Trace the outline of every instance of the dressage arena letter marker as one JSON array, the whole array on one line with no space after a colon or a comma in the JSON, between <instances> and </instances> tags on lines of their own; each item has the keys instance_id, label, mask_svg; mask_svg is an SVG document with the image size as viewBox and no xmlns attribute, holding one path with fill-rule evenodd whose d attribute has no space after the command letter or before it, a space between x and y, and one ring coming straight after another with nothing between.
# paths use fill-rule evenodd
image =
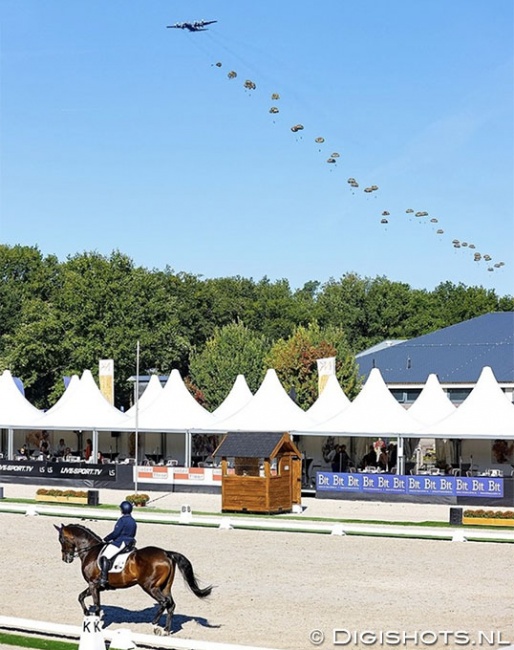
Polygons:
<instances>
[{"instance_id":1,"label":"dressage arena letter marker","mask_svg":"<svg viewBox=\"0 0 514 650\"><path fill-rule=\"evenodd\" d=\"M80 637L79 650L106 650L105 641L102 632L102 622L99 616L93 615L84 617L81 636Z\"/></svg>"}]
</instances>

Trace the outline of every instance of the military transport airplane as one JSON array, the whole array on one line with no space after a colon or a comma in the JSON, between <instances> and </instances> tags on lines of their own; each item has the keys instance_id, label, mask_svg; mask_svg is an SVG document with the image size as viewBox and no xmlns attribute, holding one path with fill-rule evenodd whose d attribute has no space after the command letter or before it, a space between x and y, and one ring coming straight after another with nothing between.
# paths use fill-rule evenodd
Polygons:
<instances>
[{"instance_id":1,"label":"military transport airplane","mask_svg":"<svg viewBox=\"0 0 514 650\"><path fill-rule=\"evenodd\" d=\"M218 22L217 20L208 21L203 20L199 21L189 22L176 23L173 25L168 25L167 28L186 29L191 32L206 31L206 25L209 25Z\"/></svg>"}]
</instances>

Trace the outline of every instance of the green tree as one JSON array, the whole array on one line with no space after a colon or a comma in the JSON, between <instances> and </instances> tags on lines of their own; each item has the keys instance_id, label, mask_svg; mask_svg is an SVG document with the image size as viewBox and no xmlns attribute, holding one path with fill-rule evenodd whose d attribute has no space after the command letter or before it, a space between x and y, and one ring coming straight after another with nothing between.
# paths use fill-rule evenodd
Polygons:
<instances>
[{"instance_id":1,"label":"green tree","mask_svg":"<svg viewBox=\"0 0 514 650\"><path fill-rule=\"evenodd\" d=\"M264 360L270 346L265 337L251 330L240 323L232 323L216 330L212 337L200 352L192 354L190 364L190 373L195 384L201 388L208 405L212 409L216 408L226 398L236 379L238 374L243 374L251 391L255 392L262 382L266 370Z\"/></svg>"},{"instance_id":2,"label":"green tree","mask_svg":"<svg viewBox=\"0 0 514 650\"><path fill-rule=\"evenodd\" d=\"M317 360L323 358L336 357L336 376L346 395L351 399L360 391L360 382L354 356L349 346L343 329L331 326L323 329L315 322L306 327L301 326L296 329L291 337L277 341L272 347L266 358L267 366L275 369L282 384L288 392L294 389L297 403L303 408L309 408L318 397L318 383Z\"/></svg>"}]
</instances>

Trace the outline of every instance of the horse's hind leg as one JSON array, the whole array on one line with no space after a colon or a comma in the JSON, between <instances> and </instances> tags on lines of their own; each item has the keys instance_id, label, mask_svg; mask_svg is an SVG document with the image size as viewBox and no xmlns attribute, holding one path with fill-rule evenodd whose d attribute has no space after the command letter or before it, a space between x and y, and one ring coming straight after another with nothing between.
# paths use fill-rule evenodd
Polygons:
<instances>
[{"instance_id":1,"label":"horse's hind leg","mask_svg":"<svg viewBox=\"0 0 514 650\"><path fill-rule=\"evenodd\" d=\"M158 623L163 612L165 611L166 607L166 603L164 602L160 602L159 605L158 610L153 620L152 621L152 625L156 626Z\"/></svg>"},{"instance_id":2,"label":"horse's hind leg","mask_svg":"<svg viewBox=\"0 0 514 650\"><path fill-rule=\"evenodd\" d=\"M167 599L166 606L167 615L166 619L165 630L167 634L171 634L171 628L173 616L176 605L170 593Z\"/></svg>"}]
</instances>

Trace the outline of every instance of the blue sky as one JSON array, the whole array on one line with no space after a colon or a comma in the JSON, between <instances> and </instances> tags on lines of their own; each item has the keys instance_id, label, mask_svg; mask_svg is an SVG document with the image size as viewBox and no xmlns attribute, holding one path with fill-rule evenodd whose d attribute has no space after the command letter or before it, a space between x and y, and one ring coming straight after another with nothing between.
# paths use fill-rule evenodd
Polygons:
<instances>
[{"instance_id":1,"label":"blue sky","mask_svg":"<svg viewBox=\"0 0 514 650\"><path fill-rule=\"evenodd\" d=\"M313 279L323 282L352 271L363 277L382 276L430 291L443 281L494 288L499 295L514 295L513 42L514 5L511 0L342 0L255 2L246 1L2 0L0 14L0 242L35 246L64 260L69 255L94 250L106 255L118 249L142 266L213 277L287 278L294 289ZM175 21L218 19L206 32L193 34L165 27ZM491 262L473 262L474 252L491 255ZM242 87L247 78L257 84L254 91ZM346 181L352 176L360 185L353 191ZM340 154L336 165L325 162L335 152ZM416 217L405 210L429 212L427 217ZM380 189L369 194L362 191L373 184ZM469 245L454 249L453 238ZM294 124L303 124L303 131L291 132Z\"/></svg>"}]
</instances>

